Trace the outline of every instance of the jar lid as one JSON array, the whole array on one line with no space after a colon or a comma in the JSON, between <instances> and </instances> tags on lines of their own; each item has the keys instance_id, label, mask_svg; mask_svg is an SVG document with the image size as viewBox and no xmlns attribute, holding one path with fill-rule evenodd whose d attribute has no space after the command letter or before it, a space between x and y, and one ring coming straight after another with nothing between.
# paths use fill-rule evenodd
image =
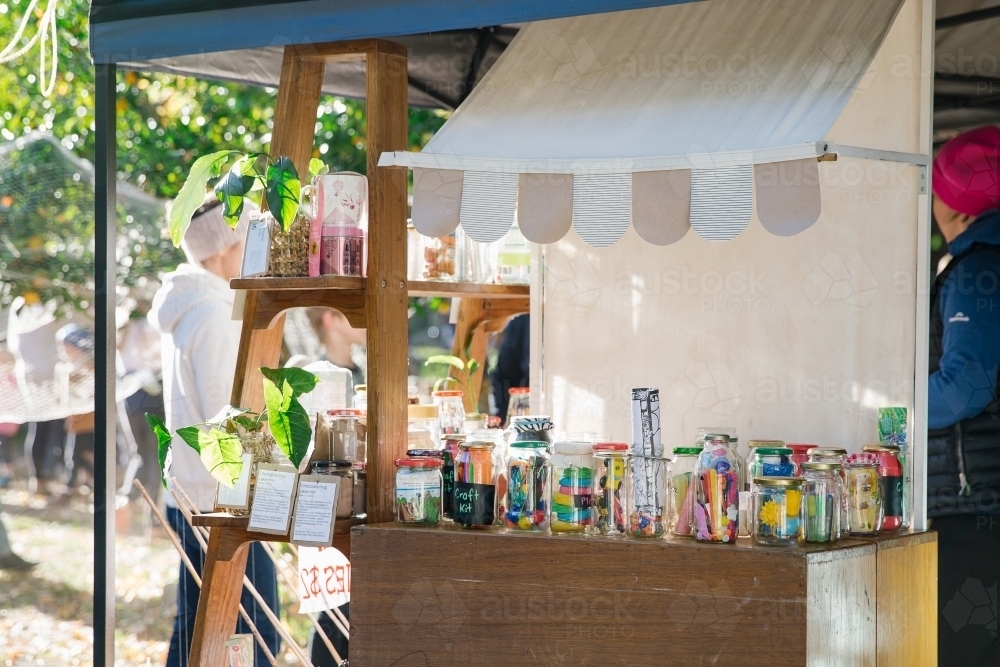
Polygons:
<instances>
[{"instance_id":1,"label":"jar lid","mask_svg":"<svg viewBox=\"0 0 1000 667\"><path fill-rule=\"evenodd\" d=\"M511 387L508 391L509 395L525 395L530 393L530 387Z\"/></svg>"},{"instance_id":2,"label":"jar lid","mask_svg":"<svg viewBox=\"0 0 1000 667\"><path fill-rule=\"evenodd\" d=\"M773 487L796 488L801 487L804 483L803 478L791 477L754 477L754 485Z\"/></svg>"},{"instance_id":3,"label":"jar lid","mask_svg":"<svg viewBox=\"0 0 1000 667\"><path fill-rule=\"evenodd\" d=\"M465 393L461 390L438 390L433 392L433 397L463 397Z\"/></svg>"},{"instance_id":4,"label":"jar lid","mask_svg":"<svg viewBox=\"0 0 1000 667\"><path fill-rule=\"evenodd\" d=\"M442 439L446 442L463 443L467 438L467 434L447 434L442 436Z\"/></svg>"},{"instance_id":5,"label":"jar lid","mask_svg":"<svg viewBox=\"0 0 1000 667\"><path fill-rule=\"evenodd\" d=\"M406 457L425 458L443 458L444 454L444 450L426 449L408 449L406 453Z\"/></svg>"},{"instance_id":6,"label":"jar lid","mask_svg":"<svg viewBox=\"0 0 1000 667\"><path fill-rule=\"evenodd\" d=\"M866 461L853 461L845 464L845 467L852 468L871 468L876 470L880 467L878 463L874 462Z\"/></svg>"},{"instance_id":7,"label":"jar lid","mask_svg":"<svg viewBox=\"0 0 1000 667\"><path fill-rule=\"evenodd\" d=\"M814 447L807 451L810 456L847 456L847 450L840 448L832 448Z\"/></svg>"},{"instance_id":8,"label":"jar lid","mask_svg":"<svg viewBox=\"0 0 1000 667\"><path fill-rule=\"evenodd\" d=\"M473 440L475 441L467 441L459 444L459 446L464 449L480 450L493 449L496 447L496 443L491 441Z\"/></svg>"},{"instance_id":9,"label":"jar lid","mask_svg":"<svg viewBox=\"0 0 1000 667\"><path fill-rule=\"evenodd\" d=\"M592 443L580 441L564 441L553 444L553 453L560 455L587 455L592 453L593 449Z\"/></svg>"},{"instance_id":10,"label":"jar lid","mask_svg":"<svg viewBox=\"0 0 1000 667\"><path fill-rule=\"evenodd\" d=\"M436 419L438 416L438 407L431 404L416 404L408 406L408 419Z\"/></svg>"},{"instance_id":11,"label":"jar lid","mask_svg":"<svg viewBox=\"0 0 1000 667\"><path fill-rule=\"evenodd\" d=\"M593 452L624 452L628 450L628 444L617 442L599 442L601 443L595 443L592 447Z\"/></svg>"},{"instance_id":12,"label":"jar lid","mask_svg":"<svg viewBox=\"0 0 1000 667\"><path fill-rule=\"evenodd\" d=\"M704 441L710 441L723 440L729 442L731 439L729 435L720 433L709 433L704 436Z\"/></svg>"},{"instance_id":13,"label":"jar lid","mask_svg":"<svg viewBox=\"0 0 1000 667\"><path fill-rule=\"evenodd\" d=\"M409 457L411 458L399 458L394 461L396 467L410 467L425 468L440 467L442 463L441 459L423 457L425 458Z\"/></svg>"},{"instance_id":14,"label":"jar lid","mask_svg":"<svg viewBox=\"0 0 1000 667\"><path fill-rule=\"evenodd\" d=\"M760 447L785 447L785 442L778 440L750 440L748 443L748 447L752 449Z\"/></svg>"},{"instance_id":15,"label":"jar lid","mask_svg":"<svg viewBox=\"0 0 1000 667\"><path fill-rule=\"evenodd\" d=\"M803 470L838 470L842 467L839 463L825 462L803 462L801 466Z\"/></svg>"},{"instance_id":16,"label":"jar lid","mask_svg":"<svg viewBox=\"0 0 1000 667\"><path fill-rule=\"evenodd\" d=\"M519 432L552 430L554 427L551 417L546 415L530 415L526 416L518 416L511 418L510 427Z\"/></svg>"},{"instance_id":17,"label":"jar lid","mask_svg":"<svg viewBox=\"0 0 1000 667\"><path fill-rule=\"evenodd\" d=\"M547 449L549 445L549 443L542 441L532 441L526 440L524 441L513 441L509 443L509 446L513 448L524 448Z\"/></svg>"},{"instance_id":18,"label":"jar lid","mask_svg":"<svg viewBox=\"0 0 1000 667\"><path fill-rule=\"evenodd\" d=\"M361 410L356 408L337 408L335 409L331 409L327 411L327 416L340 417L361 417L365 413Z\"/></svg>"},{"instance_id":19,"label":"jar lid","mask_svg":"<svg viewBox=\"0 0 1000 667\"><path fill-rule=\"evenodd\" d=\"M327 461L315 461L311 463L311 469L316 470L345 469L351 468L353 462L344 460L329 460Z\"/></svg>"},{"instance_id":20,"label":"jar lid","mask_svg":"<svg viewBox=\"0 0 1000 667\"><path fill-rule=\"evenodd\" d=\"M366 384L357 384L359 385L355 385L355 393L360 392L366 392L367 388Z\"/></svg>"},{"instance_id":21,"label":"jar lid","mask_svg":"<svg viewBox=\"0 0 1000 667\"><path fill-rule=\"evenodd\" d=\"M786 443L784 446L797 452L808 452L809 449L815 448L818 446L814 444L800 443Z\"/></svg>"},{"instance_id":22,"label":"jar lid","mask_svg":"<svg viewBox=\"0 0 1000 667\"><path fill-rule=\"evenodd\" d=\"M776 456L789 456L793 454L793 450L791 448L783 447L757 447L754 451L755 454L765 456L769 455Z\"/></svg>"},{"instance_id":23,"label":"jar lid","mask_svg":"<svg viewBox=\"0 0 1000 667\"><path fill-rule=\"evenodd\" d=\"M862 452L888 452L897 453L901 451L899 446L893 445L885 445L867 444L862 447Z\"/></svg>"},{"instance_id":24,"label":"jar lid","mask_svg":"<svg viewBox=\"0 0 1000 667\"><path fill-rule=\"evenodd\" d=\"M700 453L704 450L700 447L675 447L672 451L674 455L688 455L695 456L700 455Z\"/></svg>"}]
</instances>

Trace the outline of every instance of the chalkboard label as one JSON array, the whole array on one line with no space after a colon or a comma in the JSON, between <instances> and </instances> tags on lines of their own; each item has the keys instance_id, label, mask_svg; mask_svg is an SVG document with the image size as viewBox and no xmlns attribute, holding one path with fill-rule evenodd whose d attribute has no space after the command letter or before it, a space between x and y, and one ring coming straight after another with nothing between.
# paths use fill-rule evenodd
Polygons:
<instances>
[{"instance_id":1,"label":"chalkboard label","mask_svg":"<svg viewBox=\"0 0 1000 667\"><path fill-rule=\"evenodd\" d=\"M450 456L445 456L446 463L442 467L443 488L442 507L443 515L448 518L452 518L454 505L455 477L455 469L454 464L450 462Z\"/></svg>"},{"instance_id":2,"label":"chalkboard label","mask_svg":"<svg viewBox=\"0 0 1000 667\"><path fill-rule=\"evenodd\" d=\"M496 489L494 485L457 482L455 488L453 518L455 522L465 526L477 525L488 526L493 524L495 517L495 509Z\"/></svg>"},{"instance_id":3,"label":"chalkboard label","mask_svg":"<svg viewBox=\"0 0 1000 667\"><path fill-rule=\"evenodd\" d=\"M883 500L884 516L902 516L903 492L903 480L902 476L883 476L880 481Z\"/></svg>"}]
</instances>

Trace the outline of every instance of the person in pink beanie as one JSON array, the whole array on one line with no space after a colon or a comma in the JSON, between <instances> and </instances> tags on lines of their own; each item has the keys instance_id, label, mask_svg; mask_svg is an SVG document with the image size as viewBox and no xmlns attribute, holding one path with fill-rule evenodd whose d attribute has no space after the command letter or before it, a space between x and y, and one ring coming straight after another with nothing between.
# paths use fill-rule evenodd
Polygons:
<instances>
[{"instance_id":1,"label":"person in pink beanie","mask_svg":"<svg viewBox=\"0 0 1000 667\"><path fill-rule=\"evenodd\" d=\"M1000 128L987 126L958 135L943 146L934 160L932 180L934 218L947 243L952 260L936 279L931 292L928 409L928 510L939 537L939 666L997 665L1000 658L996 626L996 593L1000 570L1000 424L997 397L1000 363ZM978 600L989 599L992 590L992 625L970 612Z\"/></svg>"}]
</instances>

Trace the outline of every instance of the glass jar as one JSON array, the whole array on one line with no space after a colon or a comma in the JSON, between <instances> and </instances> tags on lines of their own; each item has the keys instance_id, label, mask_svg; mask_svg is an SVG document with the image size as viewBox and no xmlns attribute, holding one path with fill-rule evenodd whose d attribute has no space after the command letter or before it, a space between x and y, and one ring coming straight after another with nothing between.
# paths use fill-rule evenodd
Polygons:
<instances>
[{"instance_id":1,"label":"glass jar","mask_svg":"<svg viewBox=\"0 0 1000 667\"><path fill-rule=\"evenodd\" d=\"M631 469L631 493L629 494L628 515L629 520L628 535L634 538L657 538L666 534L666 479L670 461L665 458L633 455L630 459Z\"/></svg>"},{"instance_id":2,"label":"glass jar","mask_svg":"<svg viewBox=\"0 0 1000 667\"><path fill-rule=\"evenodd\" d=\"M863 452L875 454L878 458L883 514L880 530L895 530L903 527L904 511L904 487L903 468L899 459L899 447L894 445L863 445Z\"/></svg>"},{"instance_id":3,"label":"glass jar","mask_svg":"<svg viewBox=\"0 0 1000 667\"><path fill-rule=\"evenodd\" d=\"M337 495L336 518L347 518L353 515L354 485L354 478L351 461L341 460L333 460L331 461L314 461L311 465L311 471L312 475L334 476L339 478Z\"/></svg>"},{"instance_id":4,"label":"glass jar","mask_svg":"<svg viewBox=\"0 0 1000 667\"><path fill-rule=\"evenodd\" d=\"M497 508L499 471L503 464L496 457L496 442L471 437L460 444L455 469L455 502L453 510L453 521L465 527L481 527L492 526L496 520Z\"/></svg>"},{"instance_id":5,"label":"glass jar","mask_svg":"<svg viewBox=\"0 0 1000 667\"><path fill-rule=\"evenodd\" d=\"M850 510L847 489L847 479L845 465L847 450L840 448L817 447L808 450L809 462L828 463L838 464L837 473L840 479L841 491L841 514L840 521L841 537L847 537L850 533Z\"/></svg>"},{"instance_id":6,"label":"glass jar","mask_svg":"<svg viewBox=\"0 0 1000 667\"><path fill-rule=\"evenodd\" d=\"M842 534L840 523L843 504L843 487L840 475L842 469L839 463L810 462L802 463L802 476L805 482L804 487L805 500L804 515L805 526L804 530L806 542L831 542L840 538Z\"/></svg>"},{"instance_id":7,"label":"glass jar","mask_svg":"<svg viewBox=\"0 0 1000 667\"><path fill-rule=\"evenodd\" d=\"M678 447L673 449L673 457L670 465L668 487L668 500L670 504L668 510L668 528L674 535L683 536L691 536L693 532L693 518L694 486L692 482L701 448L695 447Z\"/></svg>"},{"instance_id":8,"label":"glass jar","mask_svg":"<svg viewBox=\"0 0 1000 667\"><path fill-rule=\"evenodd\" d=\"M497 263L498 243L480 243L474 240L465 233L464 228L460 226L456 230L457 261L459 265L458 280L482 284L490 284L494 282L497 269Z\"/></svg>"},{"instance_id":9,"label":"glass jar","mask_svg":"<svg viewBox=\"0 0 1000 667\"><path fill-rule=\"evenodd\" d=\"M882 515L882 504L878 464L858 461L846 464L847 487L850 515L850 530L852 535L876 535L880 527Z\"/></svg>"},{"instance_id":10,"label":"glass jar","mask_svg":"<svg viewBox=\"0 0 1000 667\"><path fill-rule=\"evenodd\" d=\"M811 450L817 448L817 445L813 444L797 443L790 443L783 446L790 449L793 451L791 458L792 462L796 465L797 470L801 470L801 465L809 460L808 453Z\"/></svg>"},{"instance_id":11,"label":"glass jar","mask_svg":"<svg viewBox=\"0 0 1000 667\"><path fill-rule=\"evenodd\" d=\"M695 474L694 523L697 540L734 544L739 534L739 484L741 463L736 452L731 449L728 436L721 434L711 434L706 436L704 448L700 454Z\"/></svg>"},{"instance_id":12,"label":"glass jar","mask_svg":"<svg viewBox=\"0 0 1000 667\"><path fill-rule=\"evenodd\" d=\"M793 450L786 447L756 447L751 450L748 457L746 477L752 480L759 477L796 477L799 473L798 467L792 460Z\"/></svg>"},{"instance_id":13,"label":"glass jar","mask_svg":"<svg viewBox=\"0 0 1000 667\"><path fill-rule=\"evenodd\" d=\"M353 516L358 517L366 515L367 495L367 474L366 463L360 462L354 462L352 466L354 476L353 499Z\"/></svg>"},{"instance_id":14,"label":"glass jar","mask_svg":"<svg viewBox=\"0 0 1000 667\"><path fill-rule=\"evenodd\" d=\"M443 481L442 514L447 519L452 519L453 515L455 483L455 466L458 456L460 446L465 440L466 436L462 434L455 434L444 437L444 448L442 452L442 477Z\"/></svg>"},{"instance_id":15,"label":"glass jar","mask_svg":"<svg viewBox=\"0 0 1000 667\"><path fill-rule=\"evenodd\" d=\"M438 413L438 406L431 404L412 404L408 406L408 428L413 429L421 429L427 431L430 439L434 443L434 447L441 447L440 430L440 423Z\"/></svg>"},{"instance_id":16,"label":"glass jar","mask_svg":"<svg viewBox=\"0 0 1000 667\"><path fill-rule=\"evenodd\" d=\"M442 490L441 461L435 458L396 458L395 495L396 522L403 524L436 525L440 522L441 512Z\"/></svg>"},{"instance_id":17,"label":"glass jar","mask_svg":"<svg viewBox=\"0 0 1000 667\"><path fill-rule=\"evenodd\" d=\"M549 473L547 443L522 441L510 444L506 467L507 489L503 519L505 525L510 529L540 531L547 529L549 524L548 511L549 483Z\"/></svg>"},{"instance_id":18,"label":"glass jar","mask_svg":"<svg viewBox=\"0 0 1000 667\"><path fill-rule=\"evenodd\" d=\"M363 461L363 444L366 432L361 422L364 413L358 409L345 408L328 410L329 419L330 445L334 460L355 461Z\"/></svg>"},{"instance_id":19,"label":"glass jar","mask_svg":"<svg viewBox=\"0 0 1000 667\"><path fill-rule=\"evenodd\" d=\"M526 387L511 387L508 391L509 398L507 416L509 424L516 417L526 416L530 414L530 388Z\"/></svg>"},{"instance_id":20,"label":"glass jar","mask_svg":"<svg viewBox=\"0 0 1000 667\"><path fill-rule=\"evenodd\" d=\"M463 400L463 392L459 390L441 390L433 392L433 402L438 411L439 432L441 437L449 435L462 433L465 419L465 412Z\"/></svg>"},{"instance_id":21,"label":"glass jar","mask_svg":"<svg viewBox=\"0 0 1000 667\"><path fill-rule=\"evenodd\" d=\"M625 443L595 443L593 447L593 505L591 533L609 536L621 536L626 534L627 502L629 494L629 478L627 460L629 446Z\"/></svg>"},{"instance_id":22,"label":"glass jar","mask_svg":"<svg viewBox=\"0 0 1000 667\"><path fill-rule=\"evenodd\" d=\"M355 386L353 398L353 407L366 412L367 406L367 386L363 384L360 384Z\"/></svg>"},{"instance_id":23,"label":"glass jar","mask_svg":"<svg viewBox=\"0 0 1000 667\"><path fill-rule=\"evenodd\" d=\"M750 440L748 444L748 450L742 471L741 490L746 491L750 491L752 476L750 472L751 465L751 461L757 448L784 448L784 442L779 440Z\"/></svg>"},{"instance_id":24,"label":"glass jar","mask_svg":"<svg viewBox=\"0 0 1000 667\"><path fill-rule=\"evenodd\" d=\"M551 445L554 426L551 417L543 415L537 416L524 415L511 418L512 442L518 441L533 442L541 442Z\"/></svg>"},{"instance_id":25,"label":"glass jar","mask_svg":"<svg viewBox=\"0 0 1000 667\"><path fill-rule=\"evenodd\" d=\"M591 524L594 471L594 462L592 444L588 442L558 442L553 445L553 453L550 460L551 467L550 528L553 535L584 533Z\"/></svg>"},{"instance_id":26,"label":"glass jar","mask_svg":"<svg viewBox=\"0 0 1000 667\"><path fill-rule=\"evenodd\" d=\"M320 265L320 275L363 276L365 271L364 261L365 255L365 233L361 228L352 226L340 226L323 224L321 230Z\"/></svg>"},{"instance_id":27,"label":"glass jar","mask_svg":"<svg viewBox=\"0 0 1000 667\"><path fill-rule=\"evenodd\" d=\"M499 242L497 262L496 282L504 284L528 284L530 277L531 252L529 244L519 229L517 222L515 221L508 232Z\"/></svg>"},{"instance_id":28,"label":"glass jar","mask_svg":"<svg viewBox=\"0 0 1000 667\"><path fill-rule=\"evenodd\" d=\"M415 229L412 223L408 223L407 228L407 279L417 281L424 280L423 236Z\"/></svg>"},{"instance_id":29,"label":"glass jar","mask_svg":"<svg viewBox=\"0 0 1000 667\"><path fill-rule=\"evenodd\" d=\"M423 263L422 280L448 281L453 282L458 280L458 268L456 254L456 239L454 233L441 237L423 237Z\"/></svg>"},{"instance_id":30,"label":"glass jar","mask_svg":"<svg viewBox=\"0 0 1000 667\"><path fill-rule=\"evenodd\" d=\"M727 437L730 442L737 437L737 427L718 426L716 427L698 427L696 439L694 446L696 447L703 448L706 441L713 436L723 435Z\"/></svg>"},{"instance_id":31,"label":"glass jar","mask_svg":"<svg viewBox=\"0 0 1000 667\"><path fill-rule=\"evenodd\" d=\"M488 415L483 413L471 412L466 412L463 421L463 432L469 434L479 430L487 430L489 422Z\"/></svg>"},{"instance_id":32,"label":"glass jar","mask_svg":"<svg viewBox=\"0 0 1000 667\"><path fill-rule=\"evenodd\" d=\"M753 489L751 493L753 522L752 535L755 542L762 545L781 546L795 546L804 539L802 513L803 488L805 480L795 477L759 477L753 479Z\"/></svg>"}]
</instances>

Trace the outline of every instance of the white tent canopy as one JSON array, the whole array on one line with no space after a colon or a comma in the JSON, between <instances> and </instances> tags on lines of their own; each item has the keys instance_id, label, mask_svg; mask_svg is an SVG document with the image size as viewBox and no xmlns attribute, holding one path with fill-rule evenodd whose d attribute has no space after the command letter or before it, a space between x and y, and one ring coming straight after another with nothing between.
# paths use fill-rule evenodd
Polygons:
<instances>
[{"instance_id":1,"label":"white tent canopy","mask_svg":"<svg viewBox=\"0 0 1000 667\"><path fill-rule=\"evenodd\" d=\"M553 243L573 227L586 242L600 248L617 242L631 225L648 242L663 246L681 239L691 227L706 240L721 241L740 235L751 219L754 203L763 226L775 235L790 236L810 227L821 214L816 159L832 159L837 154L927 164L926 156L884 151L885 146L847 147L826 141L826 135L865 76L901 4L901 0L811 0L806 7L794 0L717 1L535 22L524 27L483 81L421 152L383 153L379 166L402 166L414 169L413 223L421 233L433 236L448 234L461 224L470 237L483 243L500 239L515 219L530 242Z\"/></svg>"}]
</instances>

